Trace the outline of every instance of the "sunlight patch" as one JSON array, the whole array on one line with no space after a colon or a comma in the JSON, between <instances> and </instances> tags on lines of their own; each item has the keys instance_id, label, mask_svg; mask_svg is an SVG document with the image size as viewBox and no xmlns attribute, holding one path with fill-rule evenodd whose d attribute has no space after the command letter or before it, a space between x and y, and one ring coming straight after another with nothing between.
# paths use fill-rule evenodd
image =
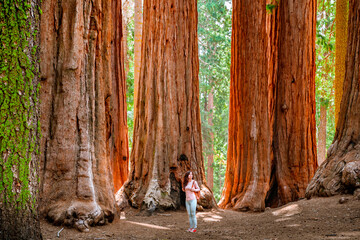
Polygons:
<instances>
[{"instance_id":1,"label":"sunlight patch","mask_svg":"<svg viewBox=\"0 0 360 240\"><path fill-rule=\"evenodd\" d=\"M278 210L273 211L272 214L275 216L283 216L288 217L301 213L302 209L297 205L299 204L291 204L291 205L284 207Z\"/></svg>"},{"instance_id":2,"label":"sunlight patch","mask_svg":"<svg viewBox=\"0 0 360 240\"><path fill-rule=\"evenodd\" d=\"M170 230L170 228L156 225L144 223L135 222L131 221L126 221L126 222L137 225L151 228L155 229L166 230Z\"/></svg>"},{"instance_id":3,"label":"sunlight patch","mask_svg":"<svg viewBox=\"0 0 360 240\"><path fill-rule=\"evenodd\" d=\"M285 217L284 218L280 218L275 220L275 222L279 222L291 220L293 218Z\"/></svg>"},{"instance_id":4,"label":"sunlight patch","mask_svg":"<svg viewBox=\"0 0 360 240\"><path fill-rule=\"evenodd\" d=\"M220 221L223 217L220 216L213 213L210 213L205 212L201 213L198 213L197 216L203 218L204 221L207 222L220 222Z\"/></svg>"},{"instance_id":5,"label":"sunlight patch","mask_svg":"<svg viewBox=\"0 0 360 240\"><path fill-rule=\"evenodd\" d=\"M220 219L210 218L211 217L207 217L202 219L206 222L220 222Z\"/></svg>"},{"instance_id":6,"label":"sunlight patch","mask_svg":"<svg viewBox=\"0 0 360 240\"><path fill-rule=\"evenodd\" d=\"M288 224L290 225L286 225L286 227L300 227L300 224Z\"/></svg>"}]
</instances>

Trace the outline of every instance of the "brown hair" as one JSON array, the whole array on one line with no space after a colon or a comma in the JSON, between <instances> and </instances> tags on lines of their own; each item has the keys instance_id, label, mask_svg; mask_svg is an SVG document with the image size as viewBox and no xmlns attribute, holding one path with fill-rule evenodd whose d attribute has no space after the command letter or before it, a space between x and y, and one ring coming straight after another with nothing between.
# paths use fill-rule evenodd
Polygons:
<instances>
[{"instance_id":1,"label":"brown hair","mask_svg":"<svg viewBox=\"0 0 360 240\"><path fill-rule=\"evenodd\" d=\"M188 177L190 173L193 173L191 171L187 171L184 176L183 183L183 191L185 191L185 187L187 186L188 182Z\"/></svg>"}]
</instances>

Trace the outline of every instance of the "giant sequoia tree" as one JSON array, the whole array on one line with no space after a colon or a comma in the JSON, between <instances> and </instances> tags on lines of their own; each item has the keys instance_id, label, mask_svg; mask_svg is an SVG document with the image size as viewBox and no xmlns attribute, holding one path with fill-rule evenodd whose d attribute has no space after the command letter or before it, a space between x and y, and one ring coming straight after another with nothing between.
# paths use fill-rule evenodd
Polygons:
<instances>
[{"instance_id":1,"label":"giant sequoia tree","mask_svg":"<svg viewBox=\"0 0 360 240\"><path fill-rule=\"evenodd\" d=\"M269 189L269 183L271 166L270 149L270 130L268 104L268 87L267 50L268 38L266 30L266 0L259 1L245 0L246 1L236 0L233 5L232 49L231 72L230 95L229 138L225 184L219 206L226 208L260 210L265 208L265 198L266 194Z\"/></svg>"},{"instance_id":2,"label":"giant sequoia tree","mask_svg":"<svg viewBox=\"0 0 360 240\"><path fill-rule=\"evenodd\" d=\"M127 148L125 90L121 42L122 35L121 12L121 1L101 1L69 0L65 1L49 0L42 3L43 13L41 19L41 122L43 138L41 144L42 157L41 166L41 213L51 220L58 224L63 223L76 226L81 230L86 230L90 224L102 224L113 219L115 211L113 175L115 180L115 186L119 187L126 177L128 154Z\"/></svg>"},{"instance_id":3,"label":"giant sequoia tree","mask_svg":"<svg viewBox=\"0 0 360 240\"><path fill-rule=\"evenodd\" d=\"M265 206L278 206L305 196L305 188L316 170L315 113L315 86L314 82L315 66L315 25L316 1L312 0L295 1L291 0L277 2L272 15L266 16L266 1L234 1L230 102L229 141L226 178L220 206L240 210L264 210Z\"/></svg>"},{"instance_id":4,"label":"giant sequoia tree","mask_svg":"<svg viewBox=\"0 0 360 240\"><path fill-rule=\"evenodd\" d=\"M280 2L278 9L278 18L277 68L275 71L275 106L273 132L273 147L274 161L272 167L271 186L271 191L268 195L267 201L273 206L281 205L298 199L305 196L306 187L313 176L317 167L316 141L315 102L315 48L316 26L316 0L287 0Z\"/></svg>"},{"instance_id":5,"label":"giant sequoia tree","mask_svg":"<svg viewBox=\"0 0 360 240\"><path fill-rule=\"evenodd\" d=\"M129 179L124 188L126 194L132 206L150 209L161 208L177 208L181 205L180 198L184 199L184 195L181 190L181 179L186 171L192 170L202 189L202 197L199 204L208 207L214 204L212 193L206 186L205 181L202 153L201 130L199 104L198 56L197 35L197 0L144 0L144 27L142 40L141 67L138 97L136 101L133 147L130 161L131 167Z\"/></svg>"},{"instance_id":6,"label":"giant sequoia tree","mask_svg":"<svg viewBox=\"0 0 360 240\"><path fill-rule=\"evenodd\" d=\"M329 196L341 193L351 192L360 187L360 120L360 98L359 93L360 83L359 84L360 73L360 1L352 0L349 6L348 37L348 45L346 59L346 68L342 98L339 116L334 141L328 151L328 157L318 170L307 188L307 197L316 196Z\"/></svg>"},{"instance_id":7,"label":"giant sequoia tree","mask_svg":"<svg viewBox=\"0 0 360 240\"><path fill-rule=\"evenodd\" d=\"M0 1L0 239L42 239L38 214L38 206L39 148L40 131L38 122L39 116L38 96L39 84L39 38L38 34L40 10L38 0L19 1L15 4L11 1Z\"/></svg>"}]
</instances>

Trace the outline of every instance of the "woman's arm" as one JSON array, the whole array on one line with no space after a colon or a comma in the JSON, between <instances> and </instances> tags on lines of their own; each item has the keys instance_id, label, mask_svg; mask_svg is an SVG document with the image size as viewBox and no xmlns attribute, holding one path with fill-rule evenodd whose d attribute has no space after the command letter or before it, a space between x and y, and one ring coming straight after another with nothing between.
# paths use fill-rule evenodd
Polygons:
<instances>
[{"instance_id":1,"label":"woman's arm","mask_svg":"<svg viewBox=\"0 0 360 240\"><path fill-rule=\"evenodd\" d=\"M194 184L191 186L193 186L192 191L195 192L200 192L200 189L197 182L198 181L194 181Z\"/></svg>"}]
</instances>

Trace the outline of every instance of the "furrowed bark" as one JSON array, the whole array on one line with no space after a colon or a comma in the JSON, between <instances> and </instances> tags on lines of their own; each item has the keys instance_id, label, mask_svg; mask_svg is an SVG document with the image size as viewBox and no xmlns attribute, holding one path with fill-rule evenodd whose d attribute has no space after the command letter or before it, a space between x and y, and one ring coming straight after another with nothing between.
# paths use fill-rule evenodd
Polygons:
<instances>
[{"instance_id":1,"label":"furrowed bark","mask_svg":"<svg viewBox=\"0 0 360 240\"><path fill-rule=\"evenodd\" d=\"M73 225L80 230L87 230L89 225L102 224L113 221L115 211L115 206L113 176L113 170L115 180L124 179L117 171L119 166L125 165L127 153L126 113L124 81L121 40L122 35L121 24L121 1L77 1L73 0L65 1L48 0L42 3L43 13L41 19L41 79L41 123L43 135L41 147L42 154L41 198L41 213L47 218L57 224Z\"/></svg>"},{"instance_id":2,"label":"furrowed bark","mask_svg":"<svg viewBox=\"0 0 360 240\"><path fill-rule=\"evenodd\" d=\"M316 0L303 0L299 1L289 0L279 2L279 30L278 55L278 67L276 75L276 91L273 147L274 157L275 176L277 183L274 195L277 200L271 204L277 206L296 200L305 196L306 187L313 176L317 167L316 150L315 107L315 48L316 26Z\"/></svg>"},{"instance_id":3,"label":"furrowed bark","mask_svg":"<svg viewBox=\"0 0 360 240\"><path fill-rule=\"evenodd\" d=\"M270 148L271 144L269 117L269 108L268 97L269 93L268 82L268 64L267 60L268 38L266 26L267 22L266 9L266 1L234 0L233 7L232 48L231 71L230 96L229 141L227 159L227 167L224 188L219 206L225 208L229 208L237 210L248 210L259 211L265 209L265 200L266 194L269 189L269 184L271 167Z\"/></svg>"},{"instance_id":4,"label":"furrowed bark","mask_svg":"<svg viewBox=\"0 0 360 240\"><path fill-rule=\"evenodd\" d=\"M0 97L0 195L0 239L15 240L42 239L39 216L39 180L39 165L40 159L39 148L41 135L38 122L40 115L38 89L40 80L39 75L39 36L40 0L30 0L13 3L13 2L0 1Z\"/></svg>"},{"instance_id":5,"label":"furrowed bark","mask_svg":"<svg viewBox=\"0 0 360 240\"><path fill-rule=\"evenodd\" d=\"M112 15L113 27L112 34L113 43L111 49L112 77L112 81L111 110L110 108L111 113L106 115L111 117L109 124L111 127L111 140L110 157L112 165L112 170L114 186L114 193L118 191L127 179L128 175L129 157L128 138L127 115L126 92L126 75L124 69L124 61L126 52L124 52L124 46L123 35L121 9L121 0L112 0Z\"/></svg>"}]
</instances>

